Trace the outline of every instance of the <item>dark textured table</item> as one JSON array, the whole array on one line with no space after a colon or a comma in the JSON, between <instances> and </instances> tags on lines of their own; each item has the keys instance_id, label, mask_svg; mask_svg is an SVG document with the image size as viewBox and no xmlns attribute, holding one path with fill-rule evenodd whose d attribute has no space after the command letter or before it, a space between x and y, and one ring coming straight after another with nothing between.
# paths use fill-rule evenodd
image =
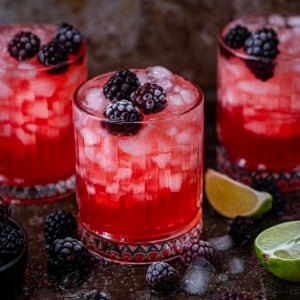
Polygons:
<instances>
[{"instance_id":1,"label":"dark textured table","mask_svg":"<svg viewBox=\"0 0 300 300\"><path fill-rule=\"evenodd\" d=\"M94 288L104 289L111 295L111 299L137 299L141 300L152 299L212 299L215 295L224 290L249 292L253 297L259 296L263 299L276 299L293 300L300 299L300 284L294 284L277 279L265 270L258 262L255 256L252 243L246 246L236 247L219 255L219 262L215 266L217 274L223 274L223 280L216 281L205 296L190 296L182 292L161 298L150 294L145 281L146 266L125 266L96 260L93 265L88 279L79 286L67 289L50 280L46 273L46 258L44 250L43 223L45 215L52 211L62 209L69 210L76 214L77 209L75 195L62 200L44 205L13 205L13 215L26 229L29 239L29 253L28 266L25 276L25 283L10 299L31 299L35 300L70 299L77 299L82 292ZM215 148L216 144L215 125L215 105L213 100L216 94L212 91L207 91L206 114L205 167L215 167ZM300 219L300 193L291 193L285 195L287 202L286 214L279 218L266 217L257 224L256 231L258 232L276 223L291 220ZM226 233L226 221L214 212L209 206L204 198L204 238L221 236ZM242 260L244 267L238 274L232 274L225 268L223 263L229 257L238 257ZM170 263L179 270L180 274L184 274L185 268L176 260Z\"/></svg>"}]
</instances>

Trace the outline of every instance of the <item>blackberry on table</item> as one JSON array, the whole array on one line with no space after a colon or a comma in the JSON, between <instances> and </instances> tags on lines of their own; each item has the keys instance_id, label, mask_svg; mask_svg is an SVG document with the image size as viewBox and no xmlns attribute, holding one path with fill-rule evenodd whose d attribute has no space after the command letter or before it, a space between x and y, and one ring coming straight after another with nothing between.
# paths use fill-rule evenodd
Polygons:
<instances>
[{"instance_id":1,"label":"blackberry on table","mask_svg":"<svg viewBox=\"0 0 300 300\"><path fill-rule=\"evenodd\" d=\"M71 212L65 211L55 211L48 214L45 219L44 224L44 231L46 248L52 245L56 239L61 239L69 236L70 237L77 238L77 224L75 219Z\"/></svg>"},{"instance_id":2,"label":"blackberry on table","mask_svg":"<svg viewBox=\"0 0 300 300\"><path fill-rule=\"evenodd\" d=\"M11 208L8 202L5 201L3 197L0 196L0 226L2 222L3 223L6 223L11 214Z\"/></svg>"},{"instance_id":3,"label":"blackberry on table","mask_svg":"<svg viewBox=\"0 0 300 300\"><path fill-rule=\"evenodd\" d=\"M108 300L109 298L108 294L106 292L98 290L94 290L86 292L81 295L80 300Z\"/></svg>"},{"instance_id":4,"label":"blackberry on table","mask_svg":"<svg viewBox=\"0 0 300 300\"><path fill-rule=\"evenodd\" d=\"M213 258L214 254L214 249L212 245L208 242L194 238L192 238L183 243L180 253L181 260L183 264L188 265L198 258L203 257L207 259L207 260L211 260Z\"/></svg>"},{"instance_id":5,"label":"blackberry on table","mask_svg":"<svg viewBox=\"0 0 300 300\"><path fill-rule=\"evenodd\" d=\"M179 283L179 279L178 272L171 266L168 263L164 262L154 262L148 267L146 275L146 280L149 287L153 292L164 294L165 293L169 293L177 289L178 283Z\"/></svg>"},{"instance_id":6,"label":"blackberry on table","mask_svg":"<svg viewBox=\"0 0 300 300\"><path fill-rule=\"evenodd\" d=\"M128 70L119 70L112 76L110 78L105 84L103 87L103 92L106 98L110 100L122 100L124 99L129 100L132 93L133 92L137 89L140 84L140 83L136 74Z\"/></svg>"},{"instance_id":7,"label":"blackberry on table","mask_svg":"<svg viewBox=\"0 0 300 300\"><path fill-rule=\"evenodd\" d=\"M239 25L234 26L236 27L231 28L228 32L224 37L224 42L230 47L235 49L239 48L243 46L245 41L250 35L251 34L247 28L243 26Z\"/></svg>"},{"instance_id":8,"label":"blackberry on table","mask_svg":"<svg viewBox=\"0 0 300 300\"><path fill-rule=\"evenodd\" d=\"M156 84L150 83L146 83L142 86L138 87L132 95L131 98L132 102L136 104L144 113L154 113L158 112L162 110L166 107L167 103L166 98L166 93L163 88Z\"/></svg>"},{"instance_id":9,"label":"blackberry on table","mask_svg":"<svg viewBox=\"0 0 300 300\"><path fill-rule=\"evenodd\" d=\"M253 298L248 294L241 292L233 292L225 291L215 297L214 300L252 300Z\"/></svg>"},{"instance_id":10,"label":"blackberry on table","mask_svg":"<svg viewBox=\"0 0 300 300\"><path fill-rule=\"evenodd\" d=\"M15 258L20 254L25 242L24 237L21 231L20 230L15 228L8 224L3 225L2 223L0 226L0 262L7 262L12 259Z\"/></svg>"},{"instance_id":11,"label":"blackberry on table","mask_svg":"<svg viewBox=\"0 0 300 300\"><path fill-rule=\"evenodd\" d=\"M78 30L71 25L67 23L63 23L58 29L58 31L57 31L54 39L55 41L66 49L68 53L76 54L78 51L81 45L82 45L83 39L82 35L79 30Z\"/></svg>"},{"instance_id":12,"label":"blackberry on table","mask_svg":"<svg viewBox=\"0 0 300 300\"><path fill-rule=\"evenodd\" d=\"M37 35L31 32L27 32L21 31L13 37L13 38L8 44L7 48L10 55L20 61L23 61L29 59L33 57L38 53L40 46L40 40Z\"/></svg>"},{"instance_id":13,"label":"blackberry on table","mask_svg":"<svg viewBox=\"0 0 300 300\"><path fill-rule=\"evenodd\" d=\"M90 264L90 255L87 249L82 242L78 240L71 237L67 237L63 239L59 239L55 241L50 249L49 253L48 262L48 272L53 276L59 279L72 273L78 272L78 276L82 277L88 273Z\"/></svg>"},{"instance_id":14,"label":"blackberry on table","mask_svg":"<svg viewBox=\"0 0 300 300\"><path fill-rule=\"evenodd\" d=\"M230 234L236 244L241 244L241 245L245 244L249 242L253 236L253 233L254 223L253 219L246 217L238 216L229 222L228 230L229 236Z\"/></svg>"}]
</instances>

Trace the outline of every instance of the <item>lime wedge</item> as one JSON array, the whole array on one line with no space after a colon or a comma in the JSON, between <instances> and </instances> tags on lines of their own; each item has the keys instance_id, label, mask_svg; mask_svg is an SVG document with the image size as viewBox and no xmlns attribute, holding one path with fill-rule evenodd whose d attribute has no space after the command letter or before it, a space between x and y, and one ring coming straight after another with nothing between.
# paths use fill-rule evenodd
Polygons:
<instances>
[{"instance_id":1,"label":"lime wedge","mask_svg":"<svg viewBox=\"0 0 300 300\"><path fill-rule=\"evenodd\" d=\"M257 257L264 267L276 276L282 279L295 282L300 282L300 220L298 220L279 224L269 228L260 233L255 240L254 244Z\"/></svg>"},{"instance_id":2,"label":"lime wedge","mask_svg":"<svg viewBox=\"0 0 300 300\"><path fill-rule=\"evenodd\" d=\"M272 195L265 192L260 192L253 189L246 185L234 180L223 174L208 168L205 174L205 190L207 198L212 207L220 214L229 218L234 218L237 216L244 216L251 217L263 214L272 208Z\"/></svg>"}]
</instances>

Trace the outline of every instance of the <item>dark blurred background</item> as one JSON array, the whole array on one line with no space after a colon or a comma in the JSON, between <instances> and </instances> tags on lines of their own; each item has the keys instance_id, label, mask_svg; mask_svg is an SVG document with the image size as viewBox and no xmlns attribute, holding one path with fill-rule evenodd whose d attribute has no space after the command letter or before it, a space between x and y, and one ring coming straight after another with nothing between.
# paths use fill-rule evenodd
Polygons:
<instances>
[{"instance_id":1,"label":"dark blurred background","mask_svg":"<svg viewBox=\"0 0 300 300\"><path fill-rule=\"evenodd\" d=\"M68 22L79 28L87 37L89 49L89 66L90 76L124 67L142 67L150 65L163 65L180 74L199 83L203 87L207 88L214 87L216 83L216 37L219 29L229 21L239 16L247 14L271 12L278 13L300 13L300 0L294 0L46 0L0 0L0 24L31 21L55 23Z\"/></svg>"}]
</instances>

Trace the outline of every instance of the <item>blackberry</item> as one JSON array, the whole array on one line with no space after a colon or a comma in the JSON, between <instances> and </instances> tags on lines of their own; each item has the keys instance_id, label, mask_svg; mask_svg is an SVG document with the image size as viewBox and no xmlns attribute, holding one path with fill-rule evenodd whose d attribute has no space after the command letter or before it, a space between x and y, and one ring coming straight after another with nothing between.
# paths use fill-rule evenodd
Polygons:
<instances>
[{"instance_id":1,"label":"blackberry","mask_svg":"<svg viewBox=\"0 0 300 300\"><path fill-rule=\"evenodd\" d=\"M154 113L158 112L162 110L166 107L167 103L166 98L166 93L163 88L155 84L150 83L146 83L142 86L138 87L131 97L132 102L136 104L143 112L147 114L150 113Z\"/></svg>"},{"instance_id":2,"label":"blackberry","mask_svg":"<svg viewBox=\"0 0 300 300\"><path fill-rule=\"evenodd\" d=\"M15 228L8 224L3 225L2 223L0 226L0 265L4 263L6 263L10 260L17 257L17 256L21 251L23 247L25 242L24 237L21 231L20 230Z\"/></svg>"},{"instance_id":3,"label":"blackberry","mask_svg":"<svg viewBox=\"0 0 300 300\"><path fill-rule=\"evenodd\" d=\"M132 102L124 99L120 101L116 101L108 105L104 113L104 115L111 121L102 121L102 126L110 130L113 134L120 135L131 135L136 134L142 124L137 123L142 120L143 116L134 106Z\"/></svg>"},{"instance_id":4,"label":"blackberry","mask_svg":"<svg viewBox=\"0 0 300 300\"><path fill-rule=\"evenodd\" d=\"M108 300L109 298L109 296L105 292L97 290L91 290L93 291L84 292L86 293L82 294L80 300Z\"/></svg>"},{"instance_id":5,"label":"blackberry","mask_svg":"<svg viewBox=\"0 0 300 300\"><path fill-rule=\"evenodd\" d=\"M133 92L137 89L140 84L136 74L128 70L119 70L107 81L103 88L103 92L106 98L110 100L121 100L125 99L129 100L132 93Z\"/></svg>"},{"instance_id":6,"label":"blackberry","mask_svg":"<svg viewBox=\"0 0 300 300\"><path fill-rule=\"evenodd\" d=\"M71 212L65 211L54 211L47 215L44 222L44 232L46 248L49 248L53 244L56 239L61 239L69 236L70 237L77 238L77 225L76 221Z\"/></svg>"},{"instance_id":7,"label":"blackberry","mask_svg":"<svg viewBox=\"0 0 300 300\"><path fill-rule=\"evenodd\" d=\"M3 197L0 196L0 224L2 223L6 223L11 214L11 209L9 203L4 200Z\"/></svg>"},{"instance_id":8,"label":"blackberry","mask_svg":"<svg viewBox=\"0 0 300 300\"><path fill-rule=\"evenodd\" d=\"M214 300L252 300L253 298L249 296L250 295L245 293L239 292L231 292L225 291L215 297Z\"/></svg>"},{"instance_id":9,"label":"blackberry","mask_svg":"<svg viewBox=\"0 0 300 300\"><path fill-rule=\"evenodd\" d=\"M279 42L277 34L273 29L264 28L262 29L257 31L253 34L249 36L249 38L245 41L244 48L245 52L250 55L263 58L272 59L276 58L279 52L278 49L278 44Z\"/></svg>"},{"instance_id":10,"label":"blackberry","mask_svg":"<svg viewBox=\"0 0 300 300\"><path fill-rule=\"evenodd\" d=\"M55 41L66 49L68 53L75 54L77 53L83 41L83 38L79 30L78 30L71 25L67 23L64 23L59 27L54 39Z\"/></svg>"},{"instance_id":11,"label":"blackberry","mask_svg":"<svg viewBox=\"0 0 300 300\"><path fill-rule=\"evenodd\" d=\"M225 36L224 39L225 44L226 44L230 47L236 49L242 47L247 38L249 37L251 33L249 31L246 27L239 25L234 26L236 27L231 28Z\"/></svg>"},{"instance_id":12,"label":"blackberry","mask_svg":"<svg viewBox=\"0 0 300 300\"><path fill-rule=\"evenodd\" d=\"M173 291L177 288L179 282L179 278L178 273L174 268L167 263L165 262L154 262L148 267L146 275L146 280L151 290L156 293L160 293L162 294L169 293Z\"/></svg>"},{"instance_id":13,"label":"blackberry","mask_svg":"<svg viewBox=\"0 0 300 300\"><path fill-rule=\"evenodd\" d=\"M228 223L228 232L231 236L235 242L236 244L240 244L243 245L249 242L251 239L253 235L253 231L254 223L253 219L245 217L238 216Z\"/></svg>"},{"instance_id":14,"label":"blackberry","mask_svg":"<svg viewBox=\"0 0 300 300\"><path fill-rule=\"evenodd\" d=\"M186 266L193 262L194 260L198 258L203 257L209 260L213 257L214 253L214 249L212 245L208 242L204 241L194 238L187 240L182 246L180 253L182 263L186 265Z\"/></svg>"},{"instance_id":15,"label":"blackberry","mask_svg":"<svg viewBox=\"0 0 300 300\"><path fill-rule=\"evenodd\" d=\"M282 194L278 189L274 182L274 181L269 178L264 179L260 178L257 178L252 180L252 185L251 183L252 188L257 189L255 190L267 192L271 194L273 198L272 205L272 209L270 210L270 214L277 216L279 216L283 215L286 203L284 198Z\"/></svg>"},{"instance_id":16,"label":"blackberry","mask_svg":"<svg viewBox=\"0 0 300 300\"><path fill-rule=\"evenodd\" d=\"M62 46L55 42L50 42L42 47L39 52L38 55L38 59L43 65L48 66L57 66L61 69L65 70L67 65L67 61L68 57L66 49Z\"/></svg>"},{"instance_id":17,"label":"blackberry","mask_svg":"<svg viewBox=\"0 0 300 300\"><path fill-rule=\"evenodd\" d=\"M90 255L86 247L78 240L71 237L67 237L63 239L57 239L51 247L49 252L48 263L48 272L53 276L58 279L64 278L64 277L76 272L80 278L87 274L89 269L90 263Z\"/></svg>"},{"instance_id":18,"label":"blackberry","mask_svg":"<svg viewBox=\"0 0 300 300\"><path fill-rule=\"evenodd\" d=\"M27 32L21 31L13 37L13 38L8 44L7 48L10 55L20 61L25 61L23 60L29 59L33 57L38 53L40 46L40 39L36 35L31 32Z\"/></svg>"},{"instance_id":19,"label":"blackberry","mask_svg":"<svg viewBox=\"0 0 300 300\"><path fill-rule=\"evenodd\" d=\"M267 59L257 59L259 60L246 59L245 61L246 65L253 75L258 79L265 81L273 77L274 73L275 66L275 62L273 60Z\"/></svg>"}]
</instances>

